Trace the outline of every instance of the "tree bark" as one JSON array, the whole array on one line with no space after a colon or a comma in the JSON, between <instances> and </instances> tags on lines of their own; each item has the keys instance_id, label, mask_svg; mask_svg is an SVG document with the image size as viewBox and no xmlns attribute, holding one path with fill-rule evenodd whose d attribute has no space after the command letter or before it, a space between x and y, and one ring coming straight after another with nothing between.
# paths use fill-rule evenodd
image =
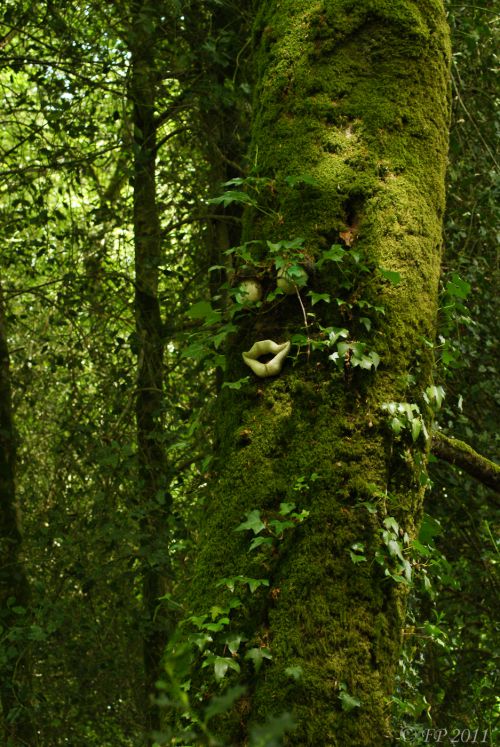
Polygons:
<instances>
[{"instance_id":1,"label":"tree bark","mask_svg":"<svg viewBox=\"0 0 500 747\"><path fill-rule=\"evenodd\" d=\"M2 629L2 645L0 675L0 700L5 744L16 746L33 744L34 731L29 707L30 687L30 669L26 643L20 636L8 637L12 629L24 625L29 606L29 585L20 559L21 535L17 518L15 482L16 440L12 416L11 388L5 314L2 292L0 287L0 618Z\"/></svg>"},{"instance_id":2,"label":"tree bark","mask_svg":"<svg viewBox=\"0 0 500 747\"><path fill-rule=\"evenodd\" d=\"M161 674L161 659L168 635L169 622L157 613L158 599L165 591L165 582L169 575L167 544L167 519L171 505L164 445L164 410L163 365L164 347L158 291L159 267L161 260L161 235L156 194L156 133L155 112L156 94L159 77L156 55L160 9L154 0L138 0L131 3L132 17L130 46L132 54L131 67L130 98L133 105L134 149L134 188L135 308L137 344L137 383L136 414L139 480L137 508L141 526L140 560L142 577L142 592L146 621L143 650L144 657L147 728L151 731L160 729L160 712L154 701L156 690L155 685Z\"/></svg>"},{"instance_id":3,"label":"tree bark","mask_svg":"<svg viewBox=\"0 0 500 747\"><path fill-rule=\"evenodd\" d=\"M255 26L257 77L250 160L256 175L270 179L266 202L247 220L246 239L262 240L255 250L255 268L266 288L277 282L270 242L301 238L310 281L300 293L240 315L239 330L228 349L228 379L250 376L250 385L237 391L224 388L217 404L218 473L205 519L203 541L192 589L192 604L199 615L221 597L214 580L234 575L263 576L257 553L248 553L248 538L233 531L249 511L258 510L266 521L276 517L281 502L294 502L311 514L266 562L271 592L248 602L232 625L249 639L249 645L269 647L273 659L256 673L247 670L248 693L219 727L228 744L245 744L252 724L291 710L297 726L285 743L292 745L386 745L391 738L390 707L404 624L407 587L385 530L393 518L398 528L393 536L406 560L421 517L427 444L422 436L415 441L393 438L382 404L389 402L422 403L421 395L432 377L432 360L423 341L435 335L448 127L448 33L441 1L401 2L284 0L279 3L259 2ZM241 355L259 340L289 341L297 332L312 338L312 356L294 349L279 377L259 379L244 366ZM320 350L321 327L348 329L343 372L327 356L336 349ZM357 343L381 356L377 372L356 366ZM325 259L331 245L343 245L342 263ZM367 562L352 562L352 545L361 545ZM330 297L312 307L308 291Z\"/></svg>"}]
</instances>

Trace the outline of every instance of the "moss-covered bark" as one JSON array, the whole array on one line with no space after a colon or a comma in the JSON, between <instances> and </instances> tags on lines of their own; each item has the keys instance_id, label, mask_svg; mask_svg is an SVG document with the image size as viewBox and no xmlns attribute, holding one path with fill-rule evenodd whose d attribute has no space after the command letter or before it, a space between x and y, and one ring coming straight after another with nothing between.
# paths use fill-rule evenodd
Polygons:
<instances>
[{"instance_id":1,"label":"moss-covered bark","mask_svg":"<svg viewBox=\"0 0 500 747\"><path fill-rule=\"evenodd\" d=\"M303 236L310 266L334 243L363 256L368 269L345 296L343 267L331 261L320 265L301 296L321 325L348 327L350 341L361 340L382 357L377 372L348 368L342 374L323 352L288 360L279 378L253 379L246 389L221 393L218 414L218 475L213 488L193 590L196 611L208 610L218 593L207 580L239 573L262 576L242 534L233 532L246 512L257 508L263 516L272 515L283 501L294 501L310 511L310 517L274 555L267 570L271 583L270 594L237 622L253 642L269 645L273 658L256 676L248 673L249 692L221 728L228 744L245 744L250 724L289 710L298 724L285 743L297 745L379 746L390 742L390 702L405 616L405 585L394 583L374 557L385 550L381 530L384 518L393 516L401 528L401 546L414 534L423 504L420 473L427 448L423 437L415 444L392 438L381 405L389 401L417 402L432 376L432 361L424 341L434 336L440 257L448 120L448 35L441 0L356 0L283 0L278 3L260 2L255 25L257 75L251 160L259 175L273 179L264 217L256 216L247 227L247 237L276 241ZM277 305L264 304L260 312L244 314L228 357L231 380L249 374L240 357L257 340L272 338L279 343L304 330L303 313L297 298L291 295ZM344 298L345 304L321 302L311 310L306 294L308 290ZM354 543L363 543L367 562L353 563L349 553ZM339 695L347 692L361 703L348 712ZM376 267L401 274L399 284L388 283ZM316 184L292 184L286 176L312 176ZM303 675L297 680L286 671L289 666L301 666ZM370 333L359 319L367 314L373 316ZM365 301L385 311L366 311ZM366 503L377 505L373 514ZM295 489L308 482L308 490Z\"/></svg>"},{"instance_id":2,"label":"moss-covered bark","mask_svg":"<svg viewBox=\"0 0 500 747\"><path fill-rule=\"evenodd\" d=\"M500 466L477 452L466 443L458 439L449 437L440 432L434 432L432 440L432 453L439 458L451 464L456 465L487 486L500 493Z\"/></svg>"}]
</instances>

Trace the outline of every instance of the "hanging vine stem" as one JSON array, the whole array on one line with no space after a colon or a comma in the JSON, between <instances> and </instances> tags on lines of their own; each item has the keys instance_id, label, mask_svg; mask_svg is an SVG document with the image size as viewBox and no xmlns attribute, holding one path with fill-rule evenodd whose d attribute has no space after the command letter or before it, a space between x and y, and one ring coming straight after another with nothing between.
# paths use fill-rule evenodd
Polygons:
<instances>
[{"instance_id":1,"label":"hanging vine stem","mask_svg":"<svg viewBox=\"0 0 500 747\"><path fill-rule=\"evenodd\" d=\"M309 335L309 327L307 319L307 315L297 284L294 284L296 293L302 310L304 322L305 329L307 338L307 346L306 350L307 356L308 362L310 358L311 348L311 341Z\"/></svg>"}]
</instances>

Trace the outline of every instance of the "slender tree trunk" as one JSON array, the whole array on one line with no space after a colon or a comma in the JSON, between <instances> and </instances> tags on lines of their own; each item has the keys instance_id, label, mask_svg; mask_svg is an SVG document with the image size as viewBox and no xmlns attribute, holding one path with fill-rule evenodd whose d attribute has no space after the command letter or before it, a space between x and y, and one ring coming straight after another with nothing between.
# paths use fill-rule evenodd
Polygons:
<instances>
[{"instance_id":1,"label":"slender tree trunk","mask_svg":"<svg viewBox=\"0 0 500 747\"><path fill-rule=\"evenodd\" d=\"M147 725L150 730L160 729L160 712L152 700L155 694L155 684L159 678L161 658L168 634L168 624L157 615L158 598L164 593L169 571L167 544L167 521L171 500L168 490L167 469L164 445L163 335L158 294L158 270L161 259L161 238L155 183L156 152L155 98L158 79L155 53L157 41L158 7L154 0L138 0L132 3L132 71L130 94L133 105L134 143L134 233L135 255L135 306L138 362L136 412L139 471L139 511L141 518L141 541L142 589L146 620L144 643L145 688L147 700Z\"/></svg>"},{"instance_id":2,"label":"slender tree trunk","mask_svg":"<svg viewBox=\"0 0 500 747\"><path fill-rule=\"evenodd\" d=\"M401 401L425 407L421 394L432 378L432 356L426 343L435 335L448 126L448 33L441 0L395 2L290 0L274 3L261 1L255 26L257 74L251 160L259 174L272 180L267 202L248 224L246 238L264 240L254 262L264 285L273 280L274 256L263 254L267 243L302 238L309 279L307 287L277 303L264 303L260 312L242 313L238 333L228 352L230 380L251 376L247 389L223 389L218 407L218 476L205 522L203 544L193 585L193 603L198 614L208 610L221 593L206 580L236 575L263 576L256 553L248 553L248 538L233 531L248 511L259 510L263 519L275 518L281 502L295 502L311 514L270 559L266 571L271 583L269 595L244 609L235 625L256 646L269 646L273 658L256 673L248 672L248 693L220 728L228 744L246 744L249 727L269 715L292 711L297 725L286 744L380 747L391 740L390 707L404 625L411 538L415 535L421 515L428 443L422 434L413 442L408 429L396 438L383 404ZM241 355L260 339L282 343L297 334L309 334L316 346L323 341L320 328L348 329L339 357L345 363L342 372L329 357L337 348L288 357L280 376L259 379L244 366ZM344 248L343 261L327 260L331 244ZM373 350L381 357L377 371L364 359ZM312 307L309 292L329 295Z\"/></svg>"},{"instance_id":3,"label":"slender tree trunk","mask_svg":"<svg viewBox=\"0 0 500 747\"><path fill-rule=\"evenodd\" d=\"M29 659L21 638L17 636L10 638L9 634L15 626L22 626L29 608L29 589L27 579L20 559L21 539L17 516L14 473L16 457L15 432L13 427L9 362L3 299L0 287L0 620L2 628L2 644L0 674L0 698L4 743L13 747L24 745L34 746L34 734L28 702L30 695Z\"/></svg>"}]
</instances>

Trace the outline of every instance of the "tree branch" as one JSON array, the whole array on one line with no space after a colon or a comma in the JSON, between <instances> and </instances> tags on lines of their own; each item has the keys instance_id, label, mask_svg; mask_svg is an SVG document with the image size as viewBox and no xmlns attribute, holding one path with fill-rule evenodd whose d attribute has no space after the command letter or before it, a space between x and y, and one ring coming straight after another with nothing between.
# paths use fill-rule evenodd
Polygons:
<instances>
[{"instance_id":1,"label":"tree branch","mask_svg":"<svg viewBox=\"0 0 500 747\"><path fill-rule=\"evenodd\" d=\"M459 466L470 475L495 491L500 492L500 466L478 453L463 441L449 437L440 432L435 432L432 437L431 452L437 457L451 464Z\"/></svg>"}]
</instances>

